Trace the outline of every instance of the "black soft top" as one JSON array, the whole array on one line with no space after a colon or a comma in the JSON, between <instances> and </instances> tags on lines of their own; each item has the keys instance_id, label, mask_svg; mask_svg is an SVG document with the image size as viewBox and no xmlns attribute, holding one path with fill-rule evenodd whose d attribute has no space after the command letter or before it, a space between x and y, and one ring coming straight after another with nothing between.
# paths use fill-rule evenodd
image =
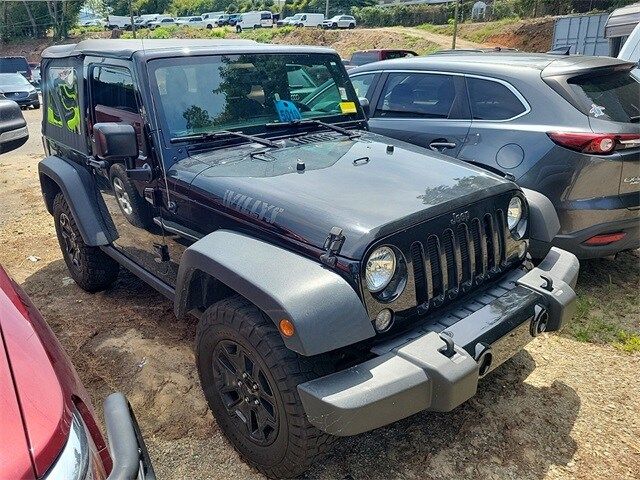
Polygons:
<instances>
[{"instance_id":1,"label":"black soft top","mask_svg":"<svg viewBox=\"0 0 640 480\"><path fill-rule=\"evenodd\" d=\"M144 55L157 57L166 54L173 56L187 56L194 53L203 54L244 53L335 53L332 49L319 47L302 47L282 45L261 44L252 40L234 39L141 39L95 39L93 40L85 40L75 44L58 45L49 47L43 51L42 58L63 58L88 55L103 56L114 58L131 59L133 55L140 52Z\"/></svg>"}]
</instances>

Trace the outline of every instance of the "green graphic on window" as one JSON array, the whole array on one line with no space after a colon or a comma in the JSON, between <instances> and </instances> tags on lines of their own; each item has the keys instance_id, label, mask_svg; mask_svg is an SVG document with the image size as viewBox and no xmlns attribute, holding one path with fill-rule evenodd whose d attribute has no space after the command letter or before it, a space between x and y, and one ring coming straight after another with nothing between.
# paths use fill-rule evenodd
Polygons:
<instances>
[{"instance_id":1,"label":"green graphic on window","mask_svg":"<svg viewBox=\"0 0 640 480\"><path fill-rule=\"evenodd\" d=\"M60 127L64 127L71 132L80 134L80 111L78 101L78 90L76 73L74 68L64 67L54 67L49 69L48 82L47 121L51 124Z\"/></svg>"}]
</instances>

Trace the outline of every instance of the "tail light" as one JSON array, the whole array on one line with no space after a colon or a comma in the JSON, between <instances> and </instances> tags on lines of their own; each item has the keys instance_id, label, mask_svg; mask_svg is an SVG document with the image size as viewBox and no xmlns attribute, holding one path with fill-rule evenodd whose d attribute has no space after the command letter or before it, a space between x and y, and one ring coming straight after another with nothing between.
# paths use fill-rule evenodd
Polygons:
<instances>
[{"instance_id":1,"label":"tail light","mask_svg":"<svg viewBox=\"0 0 640 480\"><path fill-rule=\"evenodd\" d=\"M626 232L615 232L617 233L602 234L596 235L586 240L584 244L591 246L602 246L610 244L618 241L622 239L626 236Z\"/></svg>"},{"instance_id":2,"label":"tail light","mask_svg":"<svg viewBox=\"0 0 640 480\"><path fill-rule=\"evenodd\" d=\"M640 134L603 134L584 132L548 132L547 134L554 143L572 150L585 153L604 155L612 153L614 151L640 147Z\"/></svg>"}]
</instances>

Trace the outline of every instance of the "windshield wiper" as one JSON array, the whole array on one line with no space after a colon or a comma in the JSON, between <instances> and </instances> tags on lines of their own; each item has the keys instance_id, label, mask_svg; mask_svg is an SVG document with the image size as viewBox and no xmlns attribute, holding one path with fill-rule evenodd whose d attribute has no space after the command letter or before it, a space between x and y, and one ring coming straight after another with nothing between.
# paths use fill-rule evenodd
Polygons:
<instances>
[{"instance_id":1,"label":"windshield wiper","mask_svg":"<svg viewBox=\"0 0 640 480\"><path fill-rule=\"evenodd\" d=\"M236 131L222 130L221 131L202 133L194 134L171 138L170 142L175 143L193 140L213 140L226 137L236 137L246 139L269 147L276 148L280 147L281 145L271 140L251 135Z\"/></svg>"},{"instance_id":2,"label":"windshield wiper","mask_svg":"<svg viewBox=\"0 0 640 480\"><path fill-rule=\"evenodd\" d=\"M640 116L631 116L629 119L630 123L640 123Z\"/></svg>"},{"instance_id":3,"label":"windshield wiper","mask_svg":"<svg viewBox=\"0 0 640 480\"><path fill-rule=\"evenodd\" d=\"M360 134L338 126L333 124L327 123L317 119L307 119L303 120L294 120L286 122L274 122L265 124L266 127L293 126L318 125L342 134L349 137L350 139L354 139L360 137Z\"/></svg>"}]
</instances>

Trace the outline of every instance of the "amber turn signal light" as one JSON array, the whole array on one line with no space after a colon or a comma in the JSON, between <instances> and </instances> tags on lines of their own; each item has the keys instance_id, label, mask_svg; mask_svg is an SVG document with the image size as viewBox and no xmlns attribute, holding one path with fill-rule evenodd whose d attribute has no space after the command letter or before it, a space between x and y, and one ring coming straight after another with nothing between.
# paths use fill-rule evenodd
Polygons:
<instances>
[{"instance_id":1,"label":"amber turn signal light","mask_svg":"<svg viewBox=\"0 0 640 480\"><path fill-rule=\"evenodd\" d=\"M294 335L295 331L294 326L290 320L286 319L281 319L279 323L279 329L282 334L286 337L291 337Z\"/></svg>"}]
</instances>

